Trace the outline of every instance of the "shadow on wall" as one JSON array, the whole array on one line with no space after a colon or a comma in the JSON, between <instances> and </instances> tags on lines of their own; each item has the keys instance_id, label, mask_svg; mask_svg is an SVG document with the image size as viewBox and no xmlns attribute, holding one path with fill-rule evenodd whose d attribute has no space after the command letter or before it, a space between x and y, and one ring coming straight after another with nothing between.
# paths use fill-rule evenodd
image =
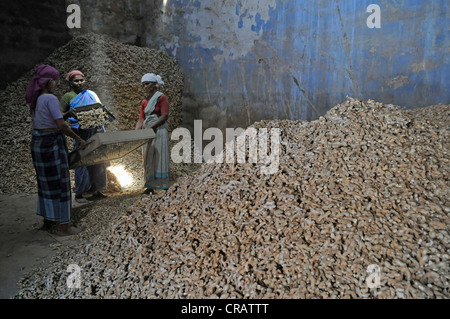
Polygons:
<instances>
[{"instance_id":1,"label":"shadow on wall","mask_svg":"<svg viewBox=\"0 0 450 319\"><path fill-rule=\"evenodd\" d=\"M218 128L224 132L227 126L227 120L225 111L216 105L212 105L196 101L194 96L188 93L183 96L183 103L182 112L183 124L182 126L188 129L193 136L194 132L194 120L202 120L202 129L204 130L211 127Z\"/></svg>"},{"instance_id":2,"label":"shadow on wall","mask_svg":"<svg viewBox=\"0 0 450 319\"><path fill-rule=\"evenodd\" d=\"M163 0L129 0L125 1L107 0L98 1L86 0L66 0L66 5L73 4L79 5L82 16L82 24L80 29L72 29L73 35L85 34L89 32L93 32L110 36L125 44L129 44L139 46L145 46L145 29L154 30L159 17L162 13L163 4Z\"/></svg>"},{"instance_id":3,"label":"shadow on wall","mask_svg":"<svg viewBox=\"0 0 450 319\"><path fill-rule=\"evenodd\" d=\"M124 43L139 46L145 45L144 32L147 28L153 29L162 9L163 0L134 0L124 1L106 0L102 1L80 0L49 0L45 1L25 0L17 1L5 0L0 2L0 26L2 30L0 37L1 48L0 55L0 70L2 74L0 81L0 90L6 89L7 84L15 81L51 54L54 50L68 42L78 35L93 32L110 36ZM77 4L80 8L81 28L70 29L67 25L67 19L73 12L67 9L69 4Z\"/></svg>"},{"instance_id":4,"label":"shadow on wall","mask_svg":"<svg viewBox=\"0 0 450 319\"><path fill-rule=\"evenodd\" d=\"M6 89L7 84L15 81L54 51L55 49L71 40L70 30L66 24L67 17L65 1L56 0L40 1L29 0L13 1L0 1L0 10L1 32L0 39L2 49L0 55L0 72L2 75L0 79L0 90Z\"/></svg>"}]
</instances>

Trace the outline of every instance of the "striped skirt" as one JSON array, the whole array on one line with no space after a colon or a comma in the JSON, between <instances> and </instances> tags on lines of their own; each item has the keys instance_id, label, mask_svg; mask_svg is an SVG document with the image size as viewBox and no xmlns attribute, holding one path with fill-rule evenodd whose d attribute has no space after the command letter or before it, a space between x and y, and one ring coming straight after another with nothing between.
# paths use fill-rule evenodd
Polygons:
<instances>
[{"instance_id":1,"label":"striped skirt","mask_svg":"<svg viewBox=\"0 0 450 319\"><path fill-rule=\"evenodd\" d=\"M169 189L169 183L170 160L169 149L169 138L167 122L160 126L159 126L155 133L156 137L143 146L144 173L145 179L145 188L156 189ZM151 122L146 125L151 126Z\"/></svg>"},{"instance_id":2,"label":"striped skirt","mask_svg":"<svg viewBox=\"0 0 450 319\"><path fill-rule=\"evenodd\" d=\"M38 197L37 214L48 220L55 221L64 224L69 223L71 210L71 190L66 141L62 133L58 132L41 132L34 130L31 142L31 153L37 177L38 193Z\"/></svg>"}]
</instances>

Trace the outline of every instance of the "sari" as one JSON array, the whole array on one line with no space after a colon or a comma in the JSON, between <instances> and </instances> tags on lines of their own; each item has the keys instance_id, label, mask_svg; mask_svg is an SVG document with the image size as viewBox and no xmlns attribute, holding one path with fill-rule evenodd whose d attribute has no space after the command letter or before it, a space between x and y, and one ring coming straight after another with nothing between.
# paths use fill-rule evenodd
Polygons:
<instances>
[{"instance_id":1,"label":"sari","mask_svg":"<svg viewBox=\"0 0 450 319\"><path fill-rule=\"evenodd\" d=\"M74 172L75 180L75 193L78 197L86 193L94 193L98 191L105 190L107 186L107 177L106 164L98 164L94 165L75 168ZM101 103L95 92L88 90L84 90L70 101L70 108L74 108L93 104L97 103ZM72 130L83 139L86 140L99 132L105 132L104 126L93 128L83 129L75 118L71 117L69 118ZM74 139L74 149L78 148Z\"/></svg>"},{"instance_id":2,"label":"sari","mask_svg":"<svg viewBox=\"0 0 450 319\"><path fill-rule=\"evenodd\" d=\"M145 179L145 183L144 187L150 189L169 189L169 183L170 160L169 149L169 138L167 121L156 129L156 137L143 146L144 173ZM145 129L149 128L159 119L158 115L151 113L154 111L158 98L164 94L158 91L152 97L149 101L144 111L145 117L143 125Z\"/></svg>"}]
</instances>

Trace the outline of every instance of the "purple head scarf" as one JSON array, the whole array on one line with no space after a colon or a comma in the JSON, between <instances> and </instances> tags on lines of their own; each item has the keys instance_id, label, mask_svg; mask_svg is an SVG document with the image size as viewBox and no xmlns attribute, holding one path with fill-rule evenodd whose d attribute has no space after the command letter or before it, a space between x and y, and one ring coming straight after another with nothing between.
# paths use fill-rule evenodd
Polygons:
<instances>
[{"instance_id":1,"label":"purple head scarf","mask_svg":"<svg viewBox=\"0 0 450 319\"><path fill-rule=\"evenodd\" d=\"M26 93L26 101L30 106L30 114L34 110L36 106L36 102L41 90L45 88L49 80L53 80L58 81L59 79L59 72L54 68L48 65L40 65L36 70L34 76L28 86Z\"/></svg>"}]
</instances>

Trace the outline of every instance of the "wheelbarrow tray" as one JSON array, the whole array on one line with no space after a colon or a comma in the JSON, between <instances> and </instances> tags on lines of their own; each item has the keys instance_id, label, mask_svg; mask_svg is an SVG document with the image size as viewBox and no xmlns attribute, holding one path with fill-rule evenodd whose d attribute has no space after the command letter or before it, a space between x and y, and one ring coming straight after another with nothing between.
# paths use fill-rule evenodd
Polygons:
<instances>
[{"instance_id":1,"label":"wheelbarrow tray","mask_svg":"<svg viewBox=\"0 0 450 319\"><path fill-rule=\"evenodd\" d=\"M94 104L83 106L72 108L70 111L72 115L76 118L77 118L77 114L88 111L100 108L104 110L103 111L107 113L108 117L107 120L111 122L114 120L116 120L115 116L110 112L109 111L105 106L100 103L96 103Z\"/></svg>"},{"instance_id":2,"label":"wheelbarrow tray","mask_svg":"<svg viewBox=\"0 0 450 319\"><path fill-rule=\"evenodd\" d=\"M83 149L76 149L69 153L68 157L69 161L69 169L73 169L79 167L105 163L122 157L148 142L156 136L154 131L151 129L143 129L139 130L130 130L101 133L97 133L87 140L87 146Z\"/></svg>"}]
</instances>

